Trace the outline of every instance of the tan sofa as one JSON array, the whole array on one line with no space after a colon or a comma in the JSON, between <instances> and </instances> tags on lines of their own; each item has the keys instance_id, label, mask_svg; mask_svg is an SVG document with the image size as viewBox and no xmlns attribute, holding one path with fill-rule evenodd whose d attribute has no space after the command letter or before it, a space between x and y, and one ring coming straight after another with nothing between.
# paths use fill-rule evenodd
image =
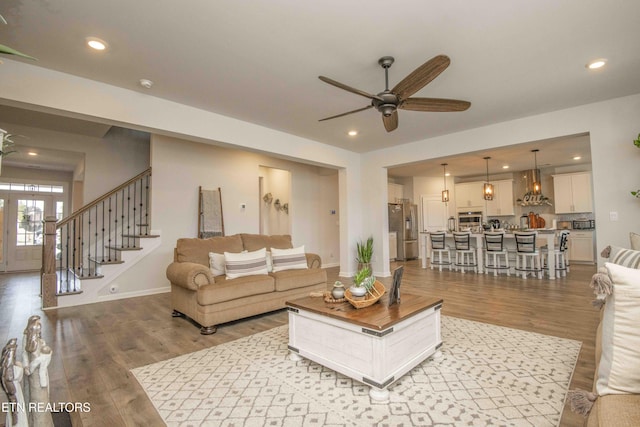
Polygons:
<instances>
[{"instance_id":1,"label":"tan sofa","mask_svg":"<svg viewBox=\"0 0 640 427\"><path fill-rule=\"evenodd\" d=\"M634 394L609 394L611 395L600 396L596 399L585 423L587 427L632 427L640 426L640 395ZM601 348L602 344L602 322L600 322L597 329L595 346L596 368L593 385L593 393L596 393L596 384L598 377L598 369L602 352Z\"/></svg>"},{"instance_id":2,"label":"tan sofa","mask_svg":"<svg viewBox=\"0 0 640 427\"><path fill-rule=\"evenodd\" d=\"M295 269L229 279L225 275L214 277L209 267L209 253L253 251L263 248L289 249L293 247L290 235L267 236L252 234L235 234L237 235L204 239L190 238L178 239L174 254L174 262L167 267L166 275L171 283L171 301L174 316L187 316L200 325L202 334L212 334L216 332L216 325L235 320L284 308L286 301L307 296L313 291L324 291L328 288L326 271L321 268L321 260L318 255L306 253L308 269Z\"/></svg>"},{"instance_id":3,"label":"tan sofa","mask_svg":"<svg viewBox=\"0 0 640 427\"><path fill-rule=\"evenodd\" d=\"M587 427L623 427L640 426L640 394L606 394L602 396L597 396L597 385L599 377L599 371L603 354L603 326L605 322L612 322L612 316L607 321L605 312L609 303L607 295L611 295L613 284L610 276L605 268L599 270L592 278L591 285L597 298L595 305L601 306L600 319L596 332L595 349L595 369L592 391L588 396L576 400L577 405L572 404L572 409L579 413L588 413L585 423ZM608 246L600 254L610 262L623 265L635 259L627 249ZM620 304L622 312L613 315L617 318L628 318L628 311L630 307L628 292ZM628 367L620 366L620 358L618 357L616 362L604 360L604 366L615 364L618 368L629 369L629 373L637 372L637 367ZM578 391L575 397L586 396L584 392ZM610 380L609 375L603 375L603 382ZM612 329L609 334L617 327L613 324L608 326ZM613 358L613 354L608 350L608 358ZM618 328L619 333L624 328ZM616 376L615 382L620 381ZM613 387L627 387L618 385ZM633 246L633 234L631 240Z\"/></svg>"}]
</instances>

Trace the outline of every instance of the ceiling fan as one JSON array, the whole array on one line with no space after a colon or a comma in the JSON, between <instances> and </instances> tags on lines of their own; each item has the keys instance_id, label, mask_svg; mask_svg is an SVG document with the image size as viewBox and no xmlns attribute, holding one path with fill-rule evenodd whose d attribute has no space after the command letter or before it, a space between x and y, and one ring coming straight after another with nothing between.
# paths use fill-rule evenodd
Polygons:
<instances>
[{"instance_id":1,"label":"ceiling fan","mask_svg":"<svg viewBox=\"0 0 640 427\"><path fill-rule=\"evenodd\" d=\"M344 90L363 96L371 100L371 104L365 107L319 120L324 121L363 111L375 107L382 115L383 123L388 133L398 128L398 109L427 112L451 112L467 110L472 105L469 101L435 98L410 98L413 94L417 92L433 80L449 66L451 60L445 55L437 55L419 67L397 84L393 89L389 90L388 71L395 59L390 56L385 56L379 59L378 63L385 71L385 90L375 95L351 87L324 76L319 76L320 80Z\"/></svg>"}]
</instances>

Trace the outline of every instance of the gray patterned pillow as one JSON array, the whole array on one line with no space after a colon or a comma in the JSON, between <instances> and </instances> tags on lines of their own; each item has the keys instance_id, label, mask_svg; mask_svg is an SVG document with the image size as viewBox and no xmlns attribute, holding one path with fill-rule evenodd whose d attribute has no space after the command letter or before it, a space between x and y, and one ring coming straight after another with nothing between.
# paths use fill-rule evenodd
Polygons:
<instances>
[{"instance_id":1,"label":"gray patterned pillow","mask_svg":"<svg viewBox=\"0 0 640 427\"><path fill-rule=\"evenodd\" d=\"M267 274L266 248L263 248L257 251L238 253L234 253L224 252L226 275L228 279L231 279L245 276Z\"/></svg>"},{"instance_id":2,"label":"gray patterned pillow","mask_svg":"<svg viewBox=\"0 0 640 427\"><path fill-rule=\"evenodd\" d=\"M290 249L282 249L272 248L271 251L273 266L273 272L296 269L308 269L306 258L304 245L299 247Z\"/></svg>"},{"instance_id":3,"label":"gray patterned pillow","mask_svg":"<svg viewBox=\"0 0 640 427\"><path fill-rule=\"evenodd\" d=\"M609 257L609 262L629 268L640 269L640 251L629 249L622 248L611 246L611 251Z\"/></svg>"}]
</instances>

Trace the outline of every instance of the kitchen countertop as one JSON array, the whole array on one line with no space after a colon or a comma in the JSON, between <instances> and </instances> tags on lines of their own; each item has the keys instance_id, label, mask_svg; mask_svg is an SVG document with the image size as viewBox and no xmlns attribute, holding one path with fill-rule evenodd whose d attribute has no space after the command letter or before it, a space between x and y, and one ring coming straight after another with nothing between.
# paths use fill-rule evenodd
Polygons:
<instances>
[{"instance_id":1,"label":"kitchen countertop","mask_svg":"<svg viewBox=\"0 0 640 427\"><path fill-rule=\"evenodd\" d=\"M525 231L536 231L541 234L547 234L554 233L557 231L562 231L555 228L541 228L539 229L534 229L522 230ZM506 236L513 236L514 231L521 231L519 230L504 230ZM472 232L471 234L474 236L482 235L485 233ZM429 232L427 231L421 231L420 234L429 234ZM446 231L447 236L448 235L452 235L452 233L448 231ZM496 231L501 231L499 230L493 230ZM586 231L584 230L579 230L582 231ZM590 230L585 230L588 231Z\"/></svg>"}]
</instances>

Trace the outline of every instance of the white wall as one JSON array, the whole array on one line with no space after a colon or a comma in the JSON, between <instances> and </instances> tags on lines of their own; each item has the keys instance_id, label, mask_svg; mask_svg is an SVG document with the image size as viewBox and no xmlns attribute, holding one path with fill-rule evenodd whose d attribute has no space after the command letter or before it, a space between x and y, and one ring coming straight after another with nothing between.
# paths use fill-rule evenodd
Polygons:
<instances>
[{"instance_id":1,"label":"white wall","mask_svg":"<svg viewBox=\"0 0 640 427\"><path fill-rule=\"evenodd\" d=\"M393 148L367 153L362 156L363 182L375 182L383 168L411 163L419 160L436 158L485 149L547 139L562 136L590 133L595 206L596 232L598 252L607 245L629 246L629 231L640 231L637 219L640 215L640 202L628 193L640 185L640 150L632 144L639 131L638 118L640 114L640 94L506 122L416 142ZM379 238L382 236L380 223L386 221L386 215L374 215L365 224L365 232L370 232ZM370 211L375 210L386 203L386 195L368 192L367 204ZM619 221L610 221L609 212L618 212ZM388 265L384 267L382 260L374 268L389 271ZM383 246L383 259L388 257L388 243Z\"/></svg>"},{"instance_id":2,"label":"white wall","mask_svg":"<svg viewBox=\"0 0 640 427\"><path fill-rule=\"evenodd\" d=\"M10 124L13 133L29 135L28 146L33 147L79 153L84 153L84 192L83 196L84 204L88 203L129 179L149 168L149 139L142 139L125 130L118 130L112 133L108 133L104 138L99 138L48 130L20 125Z\"/></svg>"},{"instance_id":3,"label":"white wall","mask_svg":"<svg viewBox=\"0 0 640 427\"><path fill-rule=\"evenodd\" d=\"M3 104L113 124L124 127L216 145L223 145L306 163L339 169L340 225L340 268L346 275L355 269L355 242L362 238L360 190L361 186L360 156L356 153L268 128L152 96L148 94L125 89L16 61L5 59L2 68L2 78L0 82L0 100ZM314 234L314 230L307 230L292 219L292 234L303 236ZM291 206L290 213L305 217L304 205ZM312 202L316 201L310 193L302 196ZM296 198L294 182L294 199Z\"/></svg>"},{"instance_id":4,"label":"white wall","mask_svg":"<svg viewBox=\"0 0 640 427\"><path fill-rule=\"evenodd\" d=\"M339 256L334 247L339 238L338 229L323 229L316 225L325 223L320 214L335 206L322 194L337 194L337 181L321 174L322 168L269 157L264 155L192 142L153 134L151 143L152 183L152 228L162 233L162 243L160 247L117 279L122 292L137 292L139 286L145 286L147 290L169 286L164 271L173 258L173 252L177 238L197 236L198 188L221 188L225 234L230 235L238 233L259 233L259 209L260 199L258 183L263 166L290 171L292 184L290 204L291 232L294 246L305 245L306 251L318 253L324 261ZM244 210L239 207L243 203L247 205Z\"/></svg>"}]
</instances>

